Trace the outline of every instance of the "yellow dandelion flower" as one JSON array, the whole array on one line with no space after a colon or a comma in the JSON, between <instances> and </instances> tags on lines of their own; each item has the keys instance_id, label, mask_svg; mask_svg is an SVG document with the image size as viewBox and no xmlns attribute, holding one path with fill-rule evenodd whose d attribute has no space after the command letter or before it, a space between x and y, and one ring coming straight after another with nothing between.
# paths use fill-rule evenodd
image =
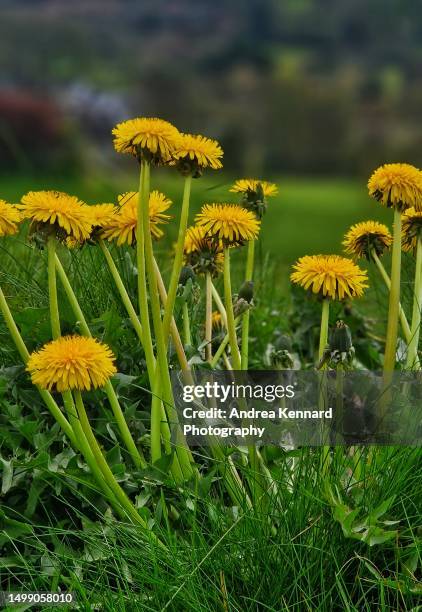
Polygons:
<instances>
[{"instance_id":1,"label":"yellow dandelion flower","mask_svg":"<svg viewBox=\"0 0 422 612\"><path fill-rule=\"evenodd\" d=\"M103 204L89 205L89 212L91 219L92 226L95 228L100 228L104 227L113 220L113 215L118 211L115 205L111 203L105 203Z\"/></svg>"},{"instance_id":2,"label":"yellow dandelion flower","mask_svg":"<svg viewBox=\"0 0 422 612\"><path fill-rule=\"evenodd\" d=\"M184 248L185 264L191 266L196 274L204 274L208 272L215 276L222 271L224 262L223 245L221 241L213 239L208 233L204 226L196 225L188 228L185 237Z\"/></svg>"},{"instance_id":3,"label":"yellow dandelion flower","mask_svg":"<svg viewBox=\"0 0 422 612\"><path fill-rule=\"evenodd\" d=\"M65 246L69 249L72 250L77 248L82 245L81 244L81 243L72 236L67 236L67 237L64 242Z\"/></svg>"},{"instance_id":4,"label":"yellow dandelion flower","mask_svg":"<svg viewBox=\"0 0 422 612\"><path fill-rule=\"evenodd\" d=\"M368 286L366 282L367 278L366 271L360 269L352 260L336 255L313 255L300 258L293 267L294 271L291 275L292 282L300 285L306 290L311 289L313 293L318 294L325 298L330 298L333 300L341 300L347 297L352 298L362 296L364 288Z\"/></svg>"},{"instance_id":5,"label":"yellow dandelion flower","mask_svg":"<svg viewBox=\"0 0 422 612\"><path fill-rule=\"evenodd\" d=\"M223 157L223 150L217 141L205 137L201 135L181 134L176 147L172 154L174 159L177 160L177 166L183 175L191 175L195 177L200 176L203 170L208 167L216 170L222 168L221 158Z\"/></svg>"},{"instance_id":6,"label":"yellow dandelion flower","mask_svg":"<svg viewBox=\"0 0 422 612\"><path fill-rule=\"evenodd\" d=\"M408 208L413 207L417 210L422 210L422 172L410 164L398 163L393 163L381 166L373 173L369 180L368 185L369 195L373 197L388 207L397 207L401 212Z\"/></svg>"},{"instance_id":7,"label":"yellow dandelion flower","mask_svg":"<svg viewBox=\"0 0 422 612\"><path fill-rule=\"evenodd\" d=\"M114 356L109 347L93 338L74 335L62 337L46 344L38 351L32 353L27 364L27 369L31 375L32 383L48 390L56 390L60 392L77 389L82 391L102 387L117 370L114 364Z\"/></svg>"},{"instance_id":8,"label":"yellow dandelion flower","mask_svg":"<svg viewBox=\"0 0 422 612\"><path fill-rule=\"evenodd\" d=\"M129 120L118 124L112 131L114 138L114 146L117 152L134 154L138 159L144 159L147 161L157 163L166 163L170 161L174 150L179 140L179 130L169 122L158 118L149 118L143 117Z\"/></svg>"},{"instance_id":9,"label":"yellow dandelion flower","mask_svg":"<svg viewBox=\"0 0 422 612\"><path fill-rule=\"evenodd\" d=\"M136 240L136 230L138 214L138 192L128 192L118 197L120 207L110 220L108 224L104 226L102 236L110 241L116 238L118 247L126 243L130 245L135 244ZM156 239L162 238L163 232L158 225L167 223L171 216L164 213L172 205L172 201L159 191L155 190L150 193L149 202L150 227L152 236Z\"/></svg>"},{"instance_id":10,"label":"yellow dandelion flower","mask_svg":"<svg viewBox=\"0 0 422 612\"><path fill-rule=\"evenodd\" d=\"M213 311L212 314L212 328L216 330L220 330L223 326L223 320L220 312L218 311Z\"/></svg>"},{"instance_id":11,"label":"yellow dandelion flower","mask_svg":"<svg viewBox=\"0 0 422 612\"><path fill-rule=\"evenodd\" d=\"M215 242L207 231L204 226L198 225L188 227L185 237L184 248L184 253L187 254L207 249L208 244L215 243ZM220 242L220 251L222 251L222 245Z\"/></svg>"},{"instance_id":12,"label":"yellow dandelion flower","mask_svg":"<svg viewBox=\"0 0 422 612\"><path fill-rule=\"evenodd\" d=\"M418 237L422 238L422 211L417 211L413 208L408 208L402 218L402 249L407 252L416 250Z\"/></svg>"},{"instance_id":13,"label":"yellow dandelion flower","mask_svg":"<svg viewBox=\"0 0 422 612\"><path fill-rule=\"evenodd\" d=\"M164 224L168 223L172 216L165 214L172 204L172 201L161 192L155 190L150 193L149 200L149 210L151 233L157 240L163 235L163 231L157 226L160 224Z\"/></svg>"},{"instance_id":14,"label":"yellow dandelion flower","mask_svg":"<svg viewBox=\"0 0 422 612\"><path fill-rule=\"evenodd\" d=\"M270 183L266 181L261 181L257 179L240 179L233 184L230 191L234 193L243 193L242 204L245 208L254 212L259 219L261 219L266 211L267 207L267 197L272 197L278 194L278 188L274 183Z\"/></svg>"},{"instance_id":15,"label":"yellow dandelion flower","mask_svg":"<svg viewBox=\"0 0 422 612\"><path fill-rule=\"evenodd\" d=\"M4 200L0 198L0 237L8 235L14 235L18 230L18 225L21 219L20 213L18 209Z\"/></svg>"},{"instance_id":16,"label":"yellow dandelion flower","mask_svg":"<svg viewBox=\"0 0 422 612\"><path fill-rule=\"evenodd\" d=\"M393 240L390 232L387 226L381 223L374 221L366 221L355 224L348 230L342 243L345 248L345 252L349 254L370 259L372 250L374 250L378 256L382 255L384 251L391 247Z\"/></svg>"},{"instance_id":17,"label":"yellow dandelion flower","mask_svg":"<svg viewBox=\"0 0 422 612\"><path fill-rule=\"evenodd\" d=\"M248 241L256 239L258 235L260 226L260 222L253 213L238 205L232 204L207 204L202 207L201 211L196 217L197 224L203 226L206 230L208 234L216 240L223 242L224 246L230 246L241 245Z\"/></svg>"},{"instance_id":18,"label":"yellow dandelion flower","mask_svg":"<svg viewBox=\"0 0 422 612\"><path fill-rule=\"evenodd\" d=\"M33 224L39 227L45 228L50 226L55 228L59 237L64 239L68 236L73 236L76 240L83 241L89 237L91 230L91 222L88 205L86 205L76 197L57 191L31 191L22 197L22 205L19 207L22 211L23 217L31 219Z\"/></svg>"},{"instance_id":19,"label":"yellow dandelion flower","mask_svg":"<svg viewBox=\"0 0 422 612\"><path fill-rule=\"evenodd\" d=\"M230 189L230 192L237 193L241 193L246 195L250 193L256 194L259 189L259 185L261 186L263 195L265 197L272 197L278 195L278 188L276 184L261 180L257 179L248 178L246 179L240 179L235 182Z\"/></svg>"}]
</instances>

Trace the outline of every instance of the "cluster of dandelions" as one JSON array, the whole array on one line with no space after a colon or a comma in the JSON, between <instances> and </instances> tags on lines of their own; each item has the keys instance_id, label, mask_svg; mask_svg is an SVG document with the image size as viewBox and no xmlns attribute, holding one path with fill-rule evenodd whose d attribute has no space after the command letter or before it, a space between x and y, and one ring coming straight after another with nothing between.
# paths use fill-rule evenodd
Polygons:
<instances>
[{"instance_id":1,"label":"cluster of dandelions","mask_svg":"<svg viewBox=\"0 0 422 612\"><path fill-rule=\"evenodd\" d=\"M389 309L384 360L384 371L388 378L395 366L399 320L407 346L406 368L420 369L418 349L421 317L422 287L422 171L408 164L395 163L382 166L373 173L368 182L368 190L370 195L385 206L394 209L393 235L386 225L373 220L363 221L352 226L347 232L343 240L344 252L354 259L365 259L375 263L389 292ZM335 255L303 256L295 265L291 277L292 281L320 296L323 304L320 340L320 358L322 358L328 338L329 301L360 297L367 286L367 275L352 260ZM410 326L400 301L401 250L413 253L416 257L412 317ZM380 258L388 249L392 249L391 278L383 265Z\"/></svg>"},{"instance_id":2,"label":"cluster of dandelions","mask_svg":"<svg viewBox=\"0 0 422 612\"><path fill-rule=\"evenodd\" d=\"M254 250L269 199L279 193L275 184L253 178L237 180L229 191L237 201L205 203L189 227L189 209L192 180L200 178L205 170L221 170L223 151L218 142L201 135L184 134L168 122L157 118L138 118L117 125L113 131L116 152L133 155L139 166L139 190L121 194L114 203L86 204L76 197L59 191L30 191L16 207L0 199L0 236L10 236L18 231L20 223L28 219L30 239L47 253L47 271L52 340L29 355L1 289L0 304L6 323L33 381L54 418L58 421L73 445L84 457L96 480L98 488L116 512L148 529L147 525L111 471L99 445L84 405L83 393L96 388L104 389L118 426L120 437L136 467L141 469L167 455L170 475L177 484L202 476L178 423L170 377L170 343L186 381L192 380L192 369L202 360L207 367L247 370L249 360L249 325L254 303ZM345 250L353 259L332 255L307 255L295 264L291 279L323 301L319 357L323 355L328 336L329 303L360 297L368 285L366 273L353 260L360 257L376 262L390 291L389 325L400 314L403 324L406 319L397 299L397 244L417 254L415 292L420 291L421 243L421 183L419 170L403 164L393 164L377 170L369 182L369 193L395 211L394 238L385 226L371 221L353 226L344 239ZM135 440L129 428L111 380L116 371L116 358L109 347L93 336L80 304L60 259L59 243L70 249L95 248L101 251L144 354L151 392L150 423L148 445ZM237 506L250 505L271 483L257 448L248 447L248 457L254 473L262 469L262 486L241 477L234 461L225 463L222 475L228 494ZM182 176L183 186L180 210L174 214L174 205L163 192L150 190L151 174L166 165ZM164 279L153 248L175 216L179 217L177 241L174 248L169 279ZM110 247L111 242L118 249L129 249L133 254L137 271L137 296L132 298L121 277ZM57 280L61 283L82 335L62 336ZM232 250L247 246L244 284L233 294L230 263ZM191 326L191 305L203 301L204 321L201 334ZM380 255L393 246L393 263L391 280L380 262ZM417 320L415 312L410 329L406 320L410 354L418 355L413 333ZM211 449L219 466L222 458L220 447L212 444ZM220 275L224 281L221 295L216 281ZM174 317L176 304L181 304L181 317ZM386 353L385 368L392 367ZM189 358L196 351L196 360Z\"/></svg>"},{"instance_id":3,"label":"cluster of dandelions","mask_svg":"<svg viewBox=\"0 0 422 612\"><path fill-rule=\"evenodd\" d=\"M29 191L16 206L0 200L0 236L16 235L22 222L27 228L31 243L45 252L52 340L30 355L3 294L0 301L6 323L30 375L52 415L58 421L73 445L84 457L96 480L98 488L118 513L146 527L145 522L112 473L102 452L84 405L85 392L103 388L118 426L120 437L137 469L159 461L163 454L170 457L169 472L177 484L199 476L198 468L178 424L169 372L170 343L186 376L191 376L193 366L189 358L195 343L202 359L215 367L247 368L249 324L249 312L253 305L253 243L257 239L268 198L277 194L277 186L265 181L245 179L236 182L231 189L237 201L226 203L205 203L192 226L188 226L192 180L200 178L205 170L221 170L223 151L218 142L201 135L183 134L168 122L155 118L138 118L117 125L113 132L116 152L131 154L139 165L139 190L120 194L114 202L87 204L76 196L55 190ZM134 440L111 380L116 372L116 357L107 345L93 337L81 305L60 259L65 249L100 249L143 350L151 390L150 433L147 443ZM159 190L150 191L150 176L164 166L168 166L183 177L183 190L177 241L172 256L172 267L168 282L163 278L154 250L154 243L163 237L166 225L175 217L173 202ZM120 275L114 258L115 248L133 252L137 273L137 296L131 296ZM230 251L246 245L249 253L244 286L234 297L232 293ZM81 334L62 335L61 310L57 292L58 281L62 285ZM233 463L223 477L232 500L238 505L251 498ZM204 296L204 324L200 334L191 331L190 299ZM216 317L213 306L217 307L222 341L216 345L214 334ZM174 319L176 303L182 303L182 322L180 330ZM221 296L215 282L220 275L224 277L224 292ZM239 348L238 329L242 329L242 354ZM199 288L202 277L207 288L202 292ZM221 458L216 447L216 458Z\"/></svg>"}]
</instances>

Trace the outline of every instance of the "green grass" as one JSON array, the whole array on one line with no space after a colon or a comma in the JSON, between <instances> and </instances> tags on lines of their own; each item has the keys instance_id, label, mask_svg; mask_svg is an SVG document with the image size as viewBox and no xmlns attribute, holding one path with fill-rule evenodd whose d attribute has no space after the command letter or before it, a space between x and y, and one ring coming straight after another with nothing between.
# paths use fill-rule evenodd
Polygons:
<instances>
[{"instance_id":1,"label":"green grass","mask_svg":"<svg viewBox=\"0 0 422 612\"><path fill-rule=\"evenodd\" d=\"M148 514L168 550L164 551L151 545L142 532L131 526L96 516L88 503L83 514L68 503L72 488L71 477L61 495L56 494L50 473L41 471L37 479L48 482L40 503L47 517L55 506L71 518L56 525L48 521L31 526L30 532L20 533L13 541L14 553L2 561L3 589L57 590L57 586L75 592L81 605L100 603L103 610L118 611L131 610L209 612L229 610L233 612L286 611L381 610L416 610L420 588L417 578L420 538L415 527L420 519L421 483L419 475L421 456L417 449L374 449L368 462L367 452L356 449L353 454L335 453L328 475L322 476L319 466L319 452L311 449L279 453L270 465L279 491L269 498L265 514L253 511L241 513L224 505L224 497L216 480L212 492L198 497L190 490L169 491L160 481L154 485L166 495L171 528L167 528L162 508ZM379 524L384 535L391 531L394 537L370 546L347 534L347 513L359 508L358 520L362 525L387 500L391 500L386 512L379 511ZM334 506L327 491L331 488L342 499ZM7 514L21 520L26 518L6 508ZM151 491L151 482L144 484L144 491Z\"/></svg>"}]
</instances>

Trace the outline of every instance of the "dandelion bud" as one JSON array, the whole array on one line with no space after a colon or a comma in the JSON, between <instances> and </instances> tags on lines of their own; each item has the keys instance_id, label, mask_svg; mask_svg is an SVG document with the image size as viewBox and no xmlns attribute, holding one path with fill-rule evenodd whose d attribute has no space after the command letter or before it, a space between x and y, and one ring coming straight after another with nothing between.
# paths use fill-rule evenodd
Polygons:
<instances>
[{"instance_id":1,"label":"dandelion bud","mask_svg":"<svg viewBox=\"0 0 422 612\"><path fill-rule=\"evenodd\" d=\"M252 302L254 296L254 292L253 290L254 286L254 282L249 280L244 282L239 289L238 298L246 300L249 304Z\"/></svg>"},{"instance_id":2,"label":"dandelion bud","mask_svg":"<svg viewBox=\"0 0 422 612\"><path fill-rule=\"evenodd\" d=\"M185 287L189 279L194 283L196 279L196 277L193 268L189 265L187 265L182 268L179 278L179 285Z\"/></svg>"},{"instance_id":3,"label":"dandelion bud","mask_svg":"<svg viewBox=\"0 0 422 612\"><path fill-rule=\"evenodd\" d=\"M330 346L332 350L337 350L340 352L348 352L353 345L350 329L342 320L338 320L334 329L331 330Z\"/></svg>"},{"instance_id":4,"label":"dandelion bud","mask_svg":"<svg viewBox=\"0 0 422 612\"><path fill-rule=\"evenodd\" d=\"M229 191L242 194L242 206L247 209L252 210L258 219L261 219L266 211L267 207L267 197L277 196L278 190L275 184L255 179L239 179Z\"/></svg>"},{"instance_id":5,"label":"dandelion bud","mask_svg":"<svg viewBox=\"0 0 422 612\"><path fill-rule=\"evenodd\" d=\"M355 353L350 328L340 319L336 324L335 328L331 330L329 347L330 349L330 361L335 364L342 363L351 363Z\"/></svg>"}]
</instances>

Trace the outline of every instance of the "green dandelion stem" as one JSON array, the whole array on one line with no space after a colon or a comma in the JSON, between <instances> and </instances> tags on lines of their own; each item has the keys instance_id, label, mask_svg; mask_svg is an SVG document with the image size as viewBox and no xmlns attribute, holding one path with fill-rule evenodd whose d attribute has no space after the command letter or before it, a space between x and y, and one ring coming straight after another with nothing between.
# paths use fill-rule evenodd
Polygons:
<instances>
[{"instance_id":1,"label":"green dandelion stem","mask_svg":"<svg viewBox=\"0 0 422 612\"><path fill-rule=\"evenodd\" d=\"M323 356L328 341L329 317L329 306L330 304L328 299L324 299L322 303L321 323L320 328L319 349L318 358L320 362Z\"/></svg>"},{"instance_id":2,"label":"green dandelion stem","mask_svg":"<svg viewBox=\"0 0 422 612\"><path fill-rule=\"evenodd\" d=\"M205 320L205 343L206 341L205 351L206 361L210 363L212 360L212 282L210 272L206 272L206 297Z\"/></svg>"},{"instance_id":3,"label":"green dandelion stem","mask_svg":"<svg viewBox=\"0 0 422 612\"><path fill-rule=\"evenodd\" d=\"M371 255L389 292L391 288L391 281L389 276L377 254L375 250L372 250ZM400 321L403 333L405 337L407 343L410 343L411 335L411 331L405 313L400 303L399 306L399 313Z\"/></svg>"},{"instance_id":4,"label":"green dandelion stem","mask_svg":"<svg viewBox=\"0 0 422 612\"><path fill-rule=\"evenodd\" d=\"M408 347L408 352L406 366L409 369L420 369L418 355L421 320L422 292L422 239L419 235L417 239L415 273L412 317L410 341Z\"/></svg>"},{"instance_id":5,"label":"green dandelion stem","mask_svg":"<svg viewBox=\"0 0 422 612\"><path fill-rule=\"evenodd\" d=\"M116 286L117 288L123 304L126 310L133 327L143 347L144 343L141 324L124 285L117 267L103 239L99 239L98 243L103 253Z\"/></svg>"},{"instance_id":6,"label":"green dandelion stem","mask_svg":"<svg viewBox=\"0 0 422 612\"><path fill-rule=\"evenodd\" d=\"M222 300L214 284L214 283L211 284L212 294L213 298L218 310L220 313L224 325L227 329L227 316L225 308Z\"/></svg>"},{"instance_id":7,"label":"green dandelion stem","mask_svg":"<svg viewBox=\"0 0 422 612\"><path fill-rule=\"evenodd\" d=\"M190 369L181 339L174 317L172 317L171 325L170 330L171 336L175 349L178 358L179 364L182 370L188 370ZM154 257L154 263L155 271L157 276L158 288L160 296L161 301L164 308L165 308L167 301L167 294L163 279L157 263Z\"/></svg>"},{"instance_id":8,"label":"green dandelion stem","mask_svg":"<svg viewBox=\"0 0 422 612\"><path fill-rule=\"evenodd\" d=\"M82 429L90 446L97 464L102 473L107 484L133 523L141 525L144 529L149 530L147 523L143 520L130 500L118 483L105 458L100 448L93 432L87 416L80 390L75 390L74 395L79 418ZM155 541L163 546L158 538L154 538Z\"/></svg>"},{"instance_id":9,"label":"green dandelion stem","mask_svg":"<svg viewBox=\"0 0 422 612\"><path fill-rule=\"evenodd\" d=\"M0 308L7 326L10 334L18 351L23 362L26 364L29 358L29 353L17 327L1 287L0 288Z\"/></svg>"},{"instance_id":10,"label":"green dandelion stem","mask_svg":"<svg viewBox=\"0 0 422 612\"><path fill-rule=\"evenodd\" d=\"M49 296L50 316L52 336L54 340L60 338L61 334L60 320L58 303L56 279L56 238L53 236L49 236L47 243L48 265L48 284Z\"/></svg>"},{"instance_id":11,"label":"green dandelion stem","mask_svg":"<svg viewBox=\"0 0 422 612\"><path fill-rule=\"evenodd\" d=\"M136 249L138 289L138 305L142 329L143 345L151 387L153 386L153 382L155 370L155 359L152 340L149 312L146 271L145 264L145 243L142 219L142 199L145 195L142 193L144 189L144 176L143 165L141 165L138 196L137 211L136 242ZM146 194L148 199L146 206L149 213L149 194Z\"/></svg>"},{"instance_id":12,"label":"green dandelion stem","mask_svg":"<svg viewBox=\"0 0 422 612\"><path fill-rule=\"evenodd\" d=\"M223 339L214 356L210 364L212 369L215 368L223 354L226 348L229 343L229 335L227 332ZM239 317L235 319L235 325L238 323L239 319Z\"/></svg>"},{"instance_id":13,"label":"green dandelion stem","mask_svg":"<svg viewBox=\"0 0 422 612\"><path fill-rule=\"evenodd\" d=\"M190 322L189 309L186 299L183 303L182 308L183 328L184 342L185 346L192 346L192 339L190 326Z\"/></svg>"},{"instance_id":14,"label":"green dandelion stem","mask_svg":"<svg viewBox=\"0 0 422 612\"><path fill-rule=\"evenodd\" d=\"M147 284L146 261L145 228L143 210L145 209L148 220L147 230L149 233L149 187L146 182L146 174L149 173L149 166L146 162L142 162L140 172L139 196L138 199L137 216L138 220L136 229L137 251L138 286L139 305L144 341L144 348L152 394L151 413L151 457L153 462L157 460L161 457L161 422L162 412L159 404L157 400L159 388L159 378L157 374L156 363L153 348L149 314ZM154 293L153 288L150 287L151 293Z\"/></svg>"},{"instance_id":15,"label":"green dandelion stem","mask_svg":"<svg viewBox=\"0 0 422 612\"><path fill-rule=\"evenodd\" d=\"M169 285L167 301L164 313L163 325L164 335L165 339L169 337L170 325L173 314L180 274L183 263L183 254L184 244L188 221L190 196L192 178L190 175L185 178L181 213L176 247L173 266Z\"/></svg>"},{"instance_id":16,"label":"green dandelion stem","mask_svg":"<svg viewBox=\"0 0 422 612\"><path fill-rule=\"evenodd\" d=\"M250 316L250 312L248 309L242 319L242 331L241 354L241 364L242 370L248 370L249 345L249 334ZM248 243L247 258L245 280L248 281L253 281L254 262L255 241L251 239Z\"/></svg>"},{"instance_id":17,"label":"green dandelion stem","mask_svg":"<svg viewBox=\"0 0 422 612\"><path fill-rule=\"evenodd\" d=\"M29 357L29 353L17 327L3 292L0 287L0 309L3 315L7 327L17 349L23 362L26 364ZM70 424L49 392L38 386L36 387L41 397L52 415L58 423L71 442L74 447L78 450L78 444L72 428Z\"/></svg>"},{"instance_id":18,"label":"green dandelion stem","mask_svg":"<svg viewBox=\"0 0 422 612\"><path fill-rule=\"evenodd\" d=\"M241 370L241 360L238 346L233 306L231 283L230 260L230 253L229 248L225 247L224 252L224 284L225 304L227 316L227 327L232 357L233 366L235 370Z\"/></svg>"},{"instance_id":19,"label":"green dandelion stem","mask_svg":"<svg viewBox=\"0 0 422 612\"><path fill-rule=\"evenodd\" d=\"M323 358L324 352L328 343L329 319L330 304L329 299L323 299L322 306L320 332L319 348L318 357L320 362ZM327 410L327 380L326 373L323 371L328 367L325 363L320 370L322 370L319 374L320 387L319 392L319 410ZM325 475L328 469L330 448L328 445L324 444L321 450L321 469ZM327 433L325 423L321 423L322 435L324 443L327 437Z\"/></svg>"},{"instance_id":20,"label":"green dandelion stem","mask_svg":"<svg viewBox=\"0 0 422 612\"><path fill-rule=\"evenodd\" d=\"M396 355L397 340L400 297L401 261L401 213L399 209L395 207L394 212L393 245L392 250L391 279L391 285L389 297L389 306L387 328L384 358L384 366L385 382L389 384L390 374L394 371Z\"/></svg>"},{"instance_id":21,"label":"green dandelion stem","mask_svg":"<svg viewBox=\"0 0 422 612\"><path fill-rule=\"evenodd\" d=\"M144 458L138 449L134 441L124 416L115 391L110 381L106 381L105 390L108 398L123 441L136 467L140 467L145 468L147 464ZM92 337L90 330L82 310L64 269L57 254L55 260L57 272L73 312L79 324L83 334L88 337Z\"/></svg>"}]
</instances>

